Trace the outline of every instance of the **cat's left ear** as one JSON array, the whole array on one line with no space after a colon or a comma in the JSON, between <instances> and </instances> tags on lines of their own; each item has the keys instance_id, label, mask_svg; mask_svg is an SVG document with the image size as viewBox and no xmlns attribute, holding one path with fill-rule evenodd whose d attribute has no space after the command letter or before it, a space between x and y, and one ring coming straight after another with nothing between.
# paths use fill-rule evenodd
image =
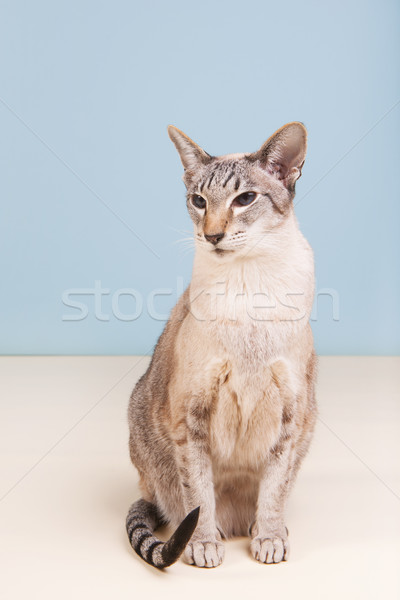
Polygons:
<instances>
[{"instance_id":1,"label":"cat's left ear","mask_svg":"<svg viewBox=\"0 0 400 600\"><path fill-rule=\"evenodd\" d=\"M201 165L209 162L213 158L199 146L185 134L174 126L170 125L168 127L168 133L178 152L185 170L191 172L196 171Z\"/></svg>"},{"instance_id":2,"label":"cat's left ear","mask_svg":"<svg viewBox=\"0 0 400 600\"><path fill-rule=\"evenodd\" d=\"M296 180L301 176L301 172L305 159L307 147L307 131L303 124L299 122L293 122L283 126L272 135L263 145L259 151L249 157L260 161L261 166L266 169L268 173L280 180L289 191L293 191Z\"/></svg>"}]
</instances>

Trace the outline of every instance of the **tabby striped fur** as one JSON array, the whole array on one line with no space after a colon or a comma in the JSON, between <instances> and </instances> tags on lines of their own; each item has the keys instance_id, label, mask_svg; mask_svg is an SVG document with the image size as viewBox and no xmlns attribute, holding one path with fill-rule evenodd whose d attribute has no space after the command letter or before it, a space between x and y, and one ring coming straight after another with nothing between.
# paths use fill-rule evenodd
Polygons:
<instances>
[{"instance_id":1,"label":"tabby striped fur","mask_svg":"<svg viewBox=\"0 0 400 600\"><path fill-rule=\"evenodd\" d=\"M309 321L314 289L313 252L298 228L293 207L296 180L300 177L306 151L306 130L302 124L295 122L282 127L255 153L212 157L175 127L170 126L169 134L179 153L185 170L183 179L187 189L187 207L194 224L195 256L191 283L176 305L158 342L148 370L135 387L129 404L130 456L139 473L142 498L131 507L127 520L127 530L132 546L144 560L161 568L170 564L183 551L187 562L200 567L217 567L224 559L223 539L238 535L250 535L252 557L264 564L288 559L288 534L284 521L285 504L296 474L309 446L316 418L316 406L314 392L316 361ZM179 528L166 545L152 534L163 521Z\"/></svg>"}]
</instances>

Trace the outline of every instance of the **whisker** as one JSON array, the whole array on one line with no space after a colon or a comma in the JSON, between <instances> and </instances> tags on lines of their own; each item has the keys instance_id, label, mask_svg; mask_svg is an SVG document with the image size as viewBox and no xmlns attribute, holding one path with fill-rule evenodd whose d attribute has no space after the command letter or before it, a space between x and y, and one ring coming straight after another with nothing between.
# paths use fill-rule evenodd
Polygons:
<instances>
[{"instance_id":1,"label":"whisker","mask_svg":"<svg viewBox=\"0 0 400 600\"><path fill-rule=\"evenodd\" d=\"M178 233L189 234L193 235L193 230L190 230L178 229L170 225L167 225L168 228Z\"/></svg>"},{"instance_id":2,"label":"whisker","mask_svg":"<svg viewBox=\"0 0 400 600\"><path fill-rule=\"evenodd\" d=\"M180 262L182 262L183 259L194 252L194 247L189 247L183 248L182 246L182 252L179 253L178 260Z\"/></svg>"},{"instance_id":3,"label":"whisker","mask_svg":"<svg viewBox=\"0 0 400 600\"><path fill-rule=\"evenodd\" d=\"M194 242L194 238L192 237L188 237L186 238L181 238L173 241L172 244L184 243L188 243L188 242L192 243Z\"/></svg>"}]
</instances>

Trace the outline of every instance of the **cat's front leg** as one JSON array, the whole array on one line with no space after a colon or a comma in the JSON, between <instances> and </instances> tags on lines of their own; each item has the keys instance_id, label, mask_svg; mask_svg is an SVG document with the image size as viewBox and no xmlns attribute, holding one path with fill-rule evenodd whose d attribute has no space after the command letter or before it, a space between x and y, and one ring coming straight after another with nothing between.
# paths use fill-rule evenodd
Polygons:
<instances>
[{"instance_id":1,"label":"cat's front leg","mask_svg":"<svg viewBox=\"0 0 400 600\"><path fill-rule=\"evenodd\" d=\"M270 461L266 468L260 483L256 519L251 528L252 539L250 548L253 556L257 561L264 563L278 563L288 558L289 550L288 531L284 523L284 511L288 488L288 481L290 470L290 444L287 443L284 449L278 444L277 449L272 451Z\"/></svg>"},{"instance_id":2,"label":"cat's front leg","mask_svg":"<svg viewBox=\"0 0 400 600\"><path fill-rule=\"evenodd\" d=\"M215 567L222 563L224 556L224 548L215 521L215 501L212 468L210 453L209 428L210 408L203 401L193 401L188 409L185 421L181 427L181 437L176 446L179 472L186 513L200 505L199 522L185 551L185 559L188 563L201 567Z\"/></svg>"},{"instance_id":3,"label":"cat's front leg","mask_svg":"<svg viewBox=\"0 0 400 600\"><path fill-rule=\"evenodd\" d=\"M252 539L250 547L253 557L258 561L264 563L278 563L288 559L289 551L288 531L284 523L284 511L290 483L293 458L293 453L291 436L286 433L282 435L275 447L271 451L270 456L260 482L256 519L251 528L251 535Z\"/></svg>"}]
</instances>

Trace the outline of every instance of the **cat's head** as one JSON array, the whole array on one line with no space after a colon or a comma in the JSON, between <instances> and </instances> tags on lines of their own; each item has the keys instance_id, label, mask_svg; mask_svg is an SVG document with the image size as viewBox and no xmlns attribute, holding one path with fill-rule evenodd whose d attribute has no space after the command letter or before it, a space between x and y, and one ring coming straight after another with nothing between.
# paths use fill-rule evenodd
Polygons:
<instances>
[{"instance_id":1,"label":"cat's head","mask_svg":"<svg viewBox=\"0 0 400 600\"><path fill-rule=\"evenodd\" d=\"M269 138L257 152L249 154L235 154L214 157L210 155L173 125L168 127L168 132L179 153L185 170L183 180L187 189L187 208L194 223L196 245L203 251L208 252L217 257L230 256L242 256L261 253L268 243L268 234L278 233L280 227L292 212L292 202L295 192L295 182L300 177L306 154L307 134L305 127L300 122L292 122L282 127Z\"/></svg>"}]
</instances>

